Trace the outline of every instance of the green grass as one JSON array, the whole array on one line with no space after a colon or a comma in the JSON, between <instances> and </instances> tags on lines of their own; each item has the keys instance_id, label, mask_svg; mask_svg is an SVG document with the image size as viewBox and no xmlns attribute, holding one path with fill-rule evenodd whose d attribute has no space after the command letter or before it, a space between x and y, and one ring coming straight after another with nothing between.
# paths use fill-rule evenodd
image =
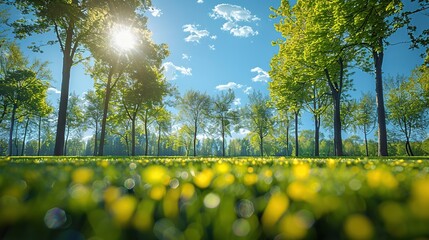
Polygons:
<instances>
[{"instance_id":1,"label":"green grass","mask_svg":"<svg viewBox=\"0 0 429 240\"><path fill-rule=\"evenodd\" d=\"M238 158L130 157L14 157L0 159L0 239L232 239L311 239L315 238L336 239L404 239L423 238L429 236L429 160L421 158L328 158L264 158L242 157Z\"/></svg>"}]
</instances>

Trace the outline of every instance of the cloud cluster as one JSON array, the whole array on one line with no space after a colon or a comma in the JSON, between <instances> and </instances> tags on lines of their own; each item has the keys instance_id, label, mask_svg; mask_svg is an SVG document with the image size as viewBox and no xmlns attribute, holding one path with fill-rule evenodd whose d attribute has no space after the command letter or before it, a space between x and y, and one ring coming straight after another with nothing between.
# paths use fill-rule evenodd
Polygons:
<instances>
[{"instance_id":1,"label":"cloud cluster","mask_svg":"<svg viewBox=\"0 0 429 240\"><path fill-rule=\"evenodd\" d=\"M228 82L227 84L221 85L216 86L216 89L220 91L231 89L238 89L243 87L243 85L233 82Z\"/></svg>"},{"instance_id":2,"label":"cloud cluster","mask_svg":"<svg viewBox=\"0 0 429 240\"><path fill-rule=\"evenodd\" d=\"M55 88L51 87L50 87L46 90L49 92L51 92L55 94L61 94L61 91Z\"/></svg>"},{"instance_id":3,"label":"cloud cluster","mask_svg":"<svg viewBox=\"0 0 429 240\"><path fill-rule=\"evenodd\" d=\"M258 74L254 77L252 79L253 82L268 82L269 80L269 74L261 68L260 67L256 67L252 69L251 68L251 72L254 72Z\"/></svg>"},{"instance_id":4,"label":"cloud cluster","mask_svg":"<svg viewBox=\"0 0 429 240\"><path fill-rule=\"evenodd\" d=\"M151 14L153 17L159 17L163 14L162 13L161 9L159 9L155 7L150 7L148 10Z\"/></svg>"},{"instance_id":5,"label":"cloud cluster","mask_svg":"<svg viewBox=\"0 0 429 240\"><path fill-rule=\"evenodd\" d=\"M197 0L197 3L204 3L204 1L202 0Z\"/></svg>"},{"instance_id":6,"label":"cloud cluster","mask_svg":"<svg viewBox=\"0 0 429 240\"><path fill-rule=\"evenodd\" d=\"M251 26L244 25L243 27L241 24L243 22L254 22L260 20L259 18L254 15L252 15L250 11L242 7L237 5L227 4L219 4L214 7L210 16L214 19L218 19L220 18L226 20L221 29L221 30L225 31L229 31L233 36L242 37L247 37L251 36L258 35L258 32L254 30Z\"/></svg>"},{"instance_id":7,"label":"cloud cluster","mask_svg":"<svg viewBox=\"0 0 429 240\"><path fill-rule=\"evenodd\" d=\"M188 35L185 39L186 42L194 42L199 43L200 39L204 38L205 37L209 37L210 35L209 31L205 30L200 30L197 28L201 26L193 24L187 24L182 26L183 30L183 32L188 33L189 33L189 37Z\"/></svg>"},{"instance_id":8,"label":"cloud cluster","mask_svg":"<svg viewBox=\"0 0 429 240\"><path fill-rule=\"evenodd\" d=\"M168 81L169 80L176 80L179 74L189 76L193 75L192 74L192 69L181 66L177 66L173 63L171 62L167 62L163 64L164 69L164 73Z\"/></svg>"}]
</instances>

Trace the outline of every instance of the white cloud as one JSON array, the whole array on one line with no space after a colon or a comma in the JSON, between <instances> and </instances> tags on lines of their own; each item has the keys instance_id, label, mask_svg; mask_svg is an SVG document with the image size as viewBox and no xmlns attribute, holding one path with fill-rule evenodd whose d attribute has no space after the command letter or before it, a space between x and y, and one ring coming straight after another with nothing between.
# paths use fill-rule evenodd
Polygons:
<instances>
[{"instance_id":1,"label":"white cloud","mask_svg":"<svg viewBox=\"0 0 429 240\"><path fill-rule=\"evenodd\" d=\"M162 13L161 9L159 9L155 7L150 7L148 10L151 14L153 17L159 17L163 14Z\"/></svg>"},{"instance_id":2,"label":"white cloud","mask_svg":"<svg viewBox=\"0 0 429 240\"><path fill-rule=\"evenodd\" d=\"M212 51L216 50L215 45L209 45L210 50L214 50Z\"/></svg>"},{"instance_id":3,"label":"white cloud","mask_svg":"<svg viewBox=\"0 0 429 240\"><path fill-rule=\"evenodd\" d=\"M242 135L247 135L251 133L252 132L247 129L240 128L238 133Z\"/></svg>"},{"instance_id":4,"label":"white cloud","mask_svg":"<svg viewBox=\"0 0 429 240\"><path fill-rule=\"evenodd\" d=\"M217 38L217 36L215 35L213 35L209 37L213 40L216 40Z\"/></svg>"},{"instance_id":5,"label":"white cloud","mask_svg":"<svg viewBox=\"0 0 429 240\"><path fill-rule=\"evenodd\" d=\"M50 86L47 90L48 92L52 92L56 94L61 94L61 91L55 88L51 87Z\"/></svg>"},{"instance_id":6,"label":"white cloud","mask_svg":"<svg viewBox=\"0 0 429 240\"><path fill-rule=\"evenodd\" d=\"M252 78L252 81L255 82L268 82L269 80L269 74L261 68L260 67L256 67L252 69L251 68L251 72L256 72L257 74L256 76Z\"/></svg>"},{"instance_id":7,"label":"white cloud","mask_svg":"<svg viewBox=\"0 0 429 240\"><path fill-rule=\"evenodd\" d=\"M229 31L233 36L242 37L247 37L251 36L258 35L257 31L253 30L253 28L249 26L241 26L240 23L243 22L253 22L261 20L254 15L252 15L250 11L240 6L229 4L217 4L213 9L210 15L213 19L217 19L221 18L226 20L221 29L221 30L225 31Z\"/></svg>"},{"instance_id":8,"label":"white cloud","mask_svg":"<svg viewBox=\"0 0 429 240\"><path fill-rule=\"evenodd\" d=\"M163 64L164 69L164 73L167 79L169 80L173 80L177 79L178 75L179 74L189 76L193 75L192 74L192 69L181 66L177 66L171 62L167 62Z\"/></svg>"},{"instance_id":9,"label":"white cloud","mask_svg":"<svg viewBox=\"0 0 429 240\"><path fill-rule=\"evenodd\" d=\"M204 1L202 0L197 0L197 3L204 3Z\"/></svg>"},{"instance_id":10,"label":"white cloud","mask_svg":"<svg viewBox=\"0 0 429 240\"><path fill-rule=\"evenodd\" d=\"M188 55L183 53L182 55L182 59L185 60L186 60L190 61L191 57L191 56Z\"/></svg>"},{"instance_id":11,"label":"white cloud","mask_svg":"<svg viewBox=\"0 0 429 240\"><path fill-rule=\"evenodd\" d=\"M216 86L216 89L220 91L231 89L238 89L244 87L240 84L238 84L234 82L228 82L227 84L221 85Z\"/></svg>"},{"instance_id":12,"label":"white cloud","mask_svg":"<svg viewBox=\"0 0 429 240\"><path fill-rule=\"evenodd\" d=\"M183 30L185 33L189 33L190 35L185 38L185 41L188 42L195 42L199 43L200 39L204 38L205 37L209 37L210 34L209 31L205 30L200 30L198 29L199 25L191 24L187 24L182 26Z\"/></svg>"},{"instance_id":13,"label":"white cloud","mask_svg":"<svg viewBox=\"0 0 429 240\"><path fill-rule=\"evenodd\" d=\"M252 90L252 87L248 87L246 88L242 91L246 94L250 94Z\"/></svg>"},{"instance_id":14,"label":"white cloud","mask_svg":"<svg viewBox=\"0 0 429 240\"><path fill-rule=\"evenodd\" d=\"M241 105L241 99L239 98L235 98L233 102L234 105L236 106Z\"/></svg>"}]
</instances>

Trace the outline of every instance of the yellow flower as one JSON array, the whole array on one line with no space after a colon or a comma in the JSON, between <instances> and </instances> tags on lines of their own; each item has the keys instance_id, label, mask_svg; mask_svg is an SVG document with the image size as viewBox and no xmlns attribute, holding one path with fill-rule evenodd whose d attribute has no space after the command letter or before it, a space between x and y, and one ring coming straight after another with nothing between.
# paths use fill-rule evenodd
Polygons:
<instances>
[{"instance_id":1,"label":"yellow flower","mask_svg":"<svg viewBox=\"0 0 429 240\"><path fill-rule=\"evenodd\" d=\"M210 185L214 175L212 170L207 168L201 172L197 173L193 180L194 180L195 185L199 187L200 188L206 188Z\"/></svg>"},{"instance_id":2,"label":"yellow flower","mask_svg":"<svg viewBox=\"0 0 429 240\"><path fill-rule=\"evenodd\" d=\"M135 197L127 195L116 200L111 206L110 210L112 213L115 222L116 222L121 225L126 225L130 220L133 215L135 209L137 204L137 201Z\"/></svg>"},{"instance_id":3,"label":"yellow flower","mask_svg":"<svg viewBox=\"0 0 429 240\"><path fill-rule=\"evenodd\" d=\"M72 179L74 183L80 184L84 184L89 183L92 179L94 174L93 170L88 168L83 167L75 170L72 174Z\"/></svg>"},{"instance_id":4,"label":"yellow flower","mask_svg":"<svg viewBox=\"0 0 429 240\"><path fill-rule=\"evenodd\" d=\"M297 215L287 215L281 220L280 225L280 229L283 233L286 239L301 239L305 237L306 236L308 227L303 219Z\"/></svg>"},{"instance_id":5,"label":"yellow flower","mask_svg":"<svg viewBox=\"0 0 429 240\"><path fill-rule=\"evenodd\" d=\"M268 202L267 207L266 207L262 216L262 223L265 229L269 231L272 231L274 226L286 210L288 209L289 205L289 200L288 198L285 194L278 192L272 195Z\"/></svg>"},{"instance_id":6,"label":"yellow flower","mask_svg":"<svg viewBox=\"0 0 429 240\"><path fill-rule=\"evenodd\" d=\"M366 216L359 214L355 214L350 216L346 219L344 226L344 230L349 239L370 239L373 237L374 231L373 226L371 222Z\"/></svg>"},{"instance_id":7,"label":"yellow flower","mask_svg":"<svg viewBox=\"0 0 429 240\"><path fill-rule=\"evenodd\" d=\"M159 184L168 185L169 183L170 177L166 168L163 167L158 165L151 165L153 166L149 166L142 171L142 180L150 184L155 185Z\"/></svg>"},{"instance_id":8,"label":"yellow flower","mask_svg":"<svg viewBox=\"0 0 429 240\"><path fill-rule=\"evenodd\" d=\"M294 165L293 170L292 168L293 175L294 175L296 179L301 180L307 179L309 177L310 173L310 166L307 164L300 164L298 165Z\"/></svg>"}]
</instances>

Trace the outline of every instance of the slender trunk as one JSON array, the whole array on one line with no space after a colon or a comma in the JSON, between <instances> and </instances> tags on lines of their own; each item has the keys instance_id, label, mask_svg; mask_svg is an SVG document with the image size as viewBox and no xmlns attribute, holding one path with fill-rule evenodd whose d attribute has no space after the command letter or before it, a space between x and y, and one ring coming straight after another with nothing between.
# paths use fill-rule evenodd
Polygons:
<instances>
[{"instance_id":1,"label":"slender trunk","mask_svg":"<svg viewBox=\"0 0 429 240\"><path fill-rule=\"evenodd\" d=\"M21 150L21 156L24 156L25 148L26 137L28 129L28 127L30 119L28 117L25 124L24 131L23 140Z\"/></svg>"},{"instance_id":2,"label":"slender trunk","mask_svg":"<svg viewBox=\"0 0 429 240\"><path fill-rule=\"evenodd\" d=\"M286 132L286 156L290 156L289 151L289 120L287 121Z\"/></svg>"},{"instance_id":3,"label":"slender trunk","mask_svg":"<svg viewBox=\"0 0 429 240\"><path fill-rule=\"evenodd\" d=\"M65 132L66 128L67 109L69 92L70 78L71 69L73 64L73 57L72 48L73 34L74 24L72 21L71 23L66 31L66 37L63 54L62 82L61 87L61 92L59 108L58 115L57 127L55 144L54 153L55 156L60 156L64 155Z\"/></svg>"},{"instance_id":4,"label":"slender trunk","mask_svg":"<svg viewBox=\"0 0 429 240\"><path fill-rule=\"evenodd\" d=\"M161 133L161 126L159 125L158 133L157 146L157 156L160 156L160 149Z\"/></svg>"},{"instance_id":5,"label":"slender trunk","mask_svg":"<svg viewBox=\"0 0 429 240\"><path fill-rule=\"evenodd\" d=\"M145 156L148 156L148 145L149 142L148 135L149 137L148 132L148 111L146 108L145 113L144 125L145 133Z\"/></svg>"},{"instance_id":6,"label":"slender trunk","mask_svg":"<svg viewBox=\"0 0 429 240\"><path fill-rule=\"evenodd\" d=\"M225 157L225 125L224 120L222 115L221 121L222 127L222 156Z\"/></svg>"},{"instance_id":7,"label":"slender trunk","mask_svg":"<svg viewBox=\"0 0 429 240\"><path fill-rule=\"evenodd\" d=\"M263 149L264 151L263 145L263 141L264 135L263 137L262 129L259 134L260 136L260 153L262 158L263 156Z\"/></svg>"},{"instance_id":8,"label":"slender trunk","mask_svg":"<svg viewBox=\"0 0 429 240\"><path fill-rule=\"evenodd\" d=\"M135 122L136 118L133 118L131 121L132 128L131 131L131 155L134 156L135 156L135 146L136 142L135 139Z\"/></svg>"},{"instance_id":9,"label":"slender trunk","mask_svg":"<svg viewBox=\"0 0 429 240\"><path fill-rule=\"evenodd\" d=\"M9 137L9 156L12 156L13 154L13 133L15 122L15 118L17 107L16 103L15 105L14 103L12 110L10 126Z\"/></svg>"},{"instance_id":10,"label":"slender trunk","mask_svg":"<svg viewBox=\"0 0 429 240\"><path fill-rule=\"evenodd\" d=\"M194 124L194 129L193 144L193 154L195 158L196 155L196 148L197 132L197 121L195 121Z\"/></svg>"},{"instance_id":11,"label":"slender trunk","mask_svg":"<svg viewBox=\"0 0 429 240\"><path fill-rule=\"evenodd\" d=\"M38 145L37 156L40 156L41 144L41 130L42 118L43 117L39 116L38 132Z\"/></svg>"},{"instance_id":12,"label":"slender trunk","mask_svg":"<svg viewBox=\"0 0 429 240\"><path fill-rule=\"evenodd\" d=\"M364 123L364 139L365 143L366 155L368 158L369 154L368 146L367 135L366 126Z\"/></svg>"},{"instance_id":13,"label":"slender trunk","mask_svg":"<svg viewBox=\"0 0 429 240\"><path fill-rule=\"evenodd\" d=\"M315 134L314 151L314 156L319 156L320 154L319 142L320 138L320 116L316 114L314 115L315 123Z\"/></svg>"},{"instance_id":14,"label":"slender trunk","mask_svg":"<svg viewBox=\"0 0 429 240\"><path fill-rule=\"evenodd\" d=\"M70 129L71 128L67 126L67 131L65 140L64 149L64 156L67 156L67 147L69 135Z\"/></svg>"},{"instance_id":15,"label":"slender trunk","mask_svg":"<svg viewBox=\"0 0 429 240\"><path fill-rule=\"evenodd\" d=\"M110 100L111 96L112 86L112 79L114 71L114 66L111 66L109 70L109 71L106 88L105 96L103 106L103 113L101 129L99 146L98 153L99 156L103 156L104 152L105 139L106 135L106 125L108 110Z\"/></svg>"},{"instance_id":16,"label":"slender trunk","mask_svg":"<svg viewBox=\"0 0 429 240\"><path fill-rule=\"evenodd\" d=\"M94 144L94 150L93 155L96 156L97 156L97 147L98 131L98 122L96 121L95 125L95 129Z\"/></svg>"},{"instance_id":17,"label":"slender trunk","mask_svg":"<svg viewBox=\"0 0 429 240\"><path fill-rule=\"evenodd\" d=\"M298 118L299 112L297 109L295 112L294 110L295 118L295 156L299 156L299 145L298 136L299 138L298 133Z\"/></svg>"},{"instance_id":18,"label":"slender trunk","mask_svg":"<svg viewBox=\"0 0 429 240\"><path fill-rule=\"evenodd\" d=\"M128 134L126 134L125 137L126 146L127 152L127 156L130 156L129 142L128 138Z\"/></svg>"},{"instance_id":19,"label":"slender trunk","mask_svg":"<svg viewBox=\"0 0 429 240\"><path fill-rule=\"evenodd\" d=\"M17 157L19 153L18 151L19 147L18 149L18 129L19 129L17 125L15 128L15 135L14 142L15 150L15 154Z\"/></svg>"},{"instance_id":20,"label":"slender trunk","mask_svg":"<svg viewBox=\"0 0 429 240\"><path fill-rule=\"evenodd\" d=\"M373 49L373 57L375 69L376 81L376 96L378 127L378 156L388 156L387 132L386 127L386 116L384 104L383 88L382 69L383 60L384 56L383 45L383 39L380 38L378 43L380 50Z\"/></svg>"}]
</instances>

